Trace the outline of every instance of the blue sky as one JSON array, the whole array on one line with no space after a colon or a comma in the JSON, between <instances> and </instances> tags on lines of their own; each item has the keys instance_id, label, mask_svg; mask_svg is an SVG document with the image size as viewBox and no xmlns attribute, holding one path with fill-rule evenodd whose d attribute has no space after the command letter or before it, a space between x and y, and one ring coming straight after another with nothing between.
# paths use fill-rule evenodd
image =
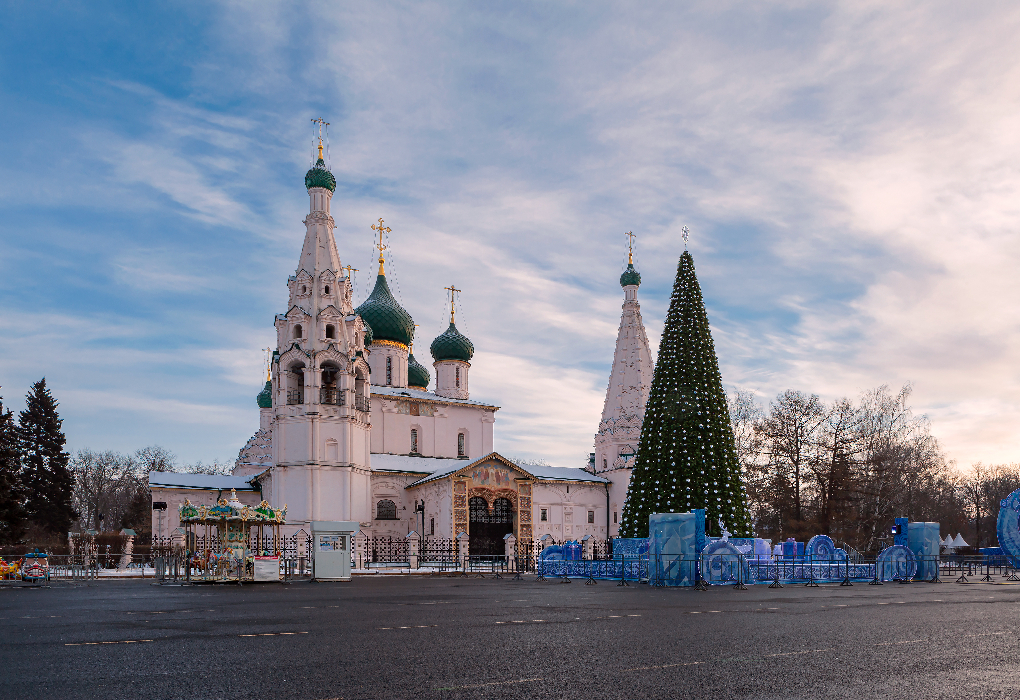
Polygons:
<instances>
[{"instance_id":1,"label":"blue sky","mask_svg":"<svg viewBox=\"0 0 1020 700\"><path fill-rule=\"evenodd\" d=\"M0 387L5 403L19 410L30 383L45 375L61 405L70 448L130 450L161 443L187 461L231 460L258 424L255 402L263 371L261 350L274 342L273 315L286 309L285 280L297 264L307 203L302 181L311 154L311 117L330 120L330 157L339 184L333 205L340 259L358 268L356 301L366 298L374 265L370 224L381 216L391 228L390 279L419 326L419 358L445 325L444 286L464 289L457 325L475 341L471 395L501 404L495 428L497 450L565 466L584 464L601 412L623 296L616 280L626 261L625 231L635 231L643 314L656 345L687 225L726 383L769 398L790 387L836 399L882 384L914 383L913 401L957 463L1019 461L1015 437L1020 419L1020 279L1015 272L1020 252L1020 56L1015 49L1020 11L1011 3L598 3L50 3L5 4L0 53Z\"/></svg>"}]
</instances>

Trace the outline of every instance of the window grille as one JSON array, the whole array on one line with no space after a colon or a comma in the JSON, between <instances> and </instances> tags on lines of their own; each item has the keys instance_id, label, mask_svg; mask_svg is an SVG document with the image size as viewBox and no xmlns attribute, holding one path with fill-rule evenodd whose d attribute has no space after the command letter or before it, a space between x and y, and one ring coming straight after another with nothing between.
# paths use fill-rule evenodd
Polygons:
<instances>
[{"instance_id":1,"label":"window grille","mask_svg":"<svg viewBox=\"0 0 1020 700\"><path fill-rule=\"evenodd\" d=\"M388 356L386 359L385 369L386 375L386 385L392 385L392 357Z\"/></svg>"},{"instance_id":2,"label":"window grille","mask_svg":"<svg viewBox=\"0 0 1020 700\"><path fill-rule=\"evenodd\" d=\"M460 372L460 368L458 367L456 368L455 369L455 377L456 387L460 389L461 383Z\"/></svg>"},{"instance_id":3,"label":"window grille","mask_svg":"<svg viewBox=\"0 0 1020 700\"><path fill-rule=\"evenodd\" d=\"M466 457L466 442L464 433L458 433L458 457Z\"/></svg>"},{"instance_id":4,"label":"window grille","mask_svg":"<svg viewBox=\"0 0 1020 700\"><path fill-rule=\"evenodd\" d=\"M594 511L588 511L588 518L587 522L592 525L595 521L594 518L595 514Z\"/></svg>"},{"instance_id":5,"label":"window grille","mask_svg":"<svg viewBox=\"0 0 1020 700\"><path fill-rule=\"evenodd\" d=\"M396 504L391 500L385 499L377 502L376 520L397 520L397 513Z\"/></svg>"},{"instance_id":6,"label":"window grille","mask_svg":"<svg viewBox=\"0 0 1020 700\"><path fill-rule=\"evenodd\" d=\"M418 444L418 433L417 429L411 429L411 453L419 453Z\"/></svg>"},{"instance_id":7,"label":"window grille","mask_svg":"<svg viewBox=\"0 0 1020 700\"><path fill-rule=\"evenodd\" d=\"M544 522L548 520L547 515L547 509L543 508L544 509L541 509L540 517L540 521Z\"/></svg>"}]
</instances>

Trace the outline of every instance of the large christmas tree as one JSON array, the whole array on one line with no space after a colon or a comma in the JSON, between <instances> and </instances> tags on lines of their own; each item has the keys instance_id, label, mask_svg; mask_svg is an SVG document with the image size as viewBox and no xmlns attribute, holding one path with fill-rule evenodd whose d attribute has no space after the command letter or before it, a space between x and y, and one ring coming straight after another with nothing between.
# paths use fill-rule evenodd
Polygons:
<instances>
[{"instance_id":1,"label":"large christmas tree","mask_svg":"<svg viewBox=\"0 0 1020 700\"><path fill-rule=\"evenodd\" d=\"M685 251L681 257L661 341L642 428L640 443L621 521L621 537L648 537L649 514L689 511L694 508L706 508L706 528L717 535L720 518L733 536L754 536L735 448L734 436L703 299L690 253Z\"/></svg>"}]
</instances>

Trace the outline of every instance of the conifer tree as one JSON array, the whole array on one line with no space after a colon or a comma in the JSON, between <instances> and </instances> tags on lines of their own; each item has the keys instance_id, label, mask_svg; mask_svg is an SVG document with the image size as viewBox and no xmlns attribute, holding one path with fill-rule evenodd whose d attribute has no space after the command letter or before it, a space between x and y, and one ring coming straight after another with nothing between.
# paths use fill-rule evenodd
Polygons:
<instances>
[{"instance_id":1,"label":"conifer tree","mask_svg":"<svg viewBox=\"0 0 1020 700\"><path fill-rule=\"evenodd\" d=\"M648 516L654 513L687 512L694 508L706 508L706 529L716 534L720 518L733 536L753 536L746 495L736 454L734 436L703 299L690 253L685 251L681 257L661 341L642 428L638 452L623 511L620 534L625 537L648 537Z\"/></svg>"},{"instance_id":2,"label":"conifer tree","mask_svg":"<svg viewBox=\"0 0 1020 700\"><path fill-rule=\"evenodd\" d=\"M20 413L18 431L22 461L22 484L26 497L26 510L30 524L54 534L66 534L77 515L72 505L73 477L68 467L70 456L64 449L66 438L61 429L62 421L57 412L57 405L43 379L33 385L26 397L26 409Z\"/></svg>"},{"instance_id":3,"label":"conifer tree","mask_svg":"<svg viewBox=\"0 0 1020 700\"><path fill-rule=\"evenodd\" d=\"M21 485L21 464L18 435L12 412L4 408L0 398L0 544L17 544L25 533L26 514L22 504L23 492Z\"/></svg>"}]
</instances>

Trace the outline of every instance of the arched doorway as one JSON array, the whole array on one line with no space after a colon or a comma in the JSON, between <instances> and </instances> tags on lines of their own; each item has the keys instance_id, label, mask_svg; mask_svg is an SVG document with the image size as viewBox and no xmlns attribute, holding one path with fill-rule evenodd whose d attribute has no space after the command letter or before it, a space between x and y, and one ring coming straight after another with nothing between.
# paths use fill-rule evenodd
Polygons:
<instances>
[{"instance_id":1,"label":"arched doorway","mask_svg":"<svg viewBox=\"0 0 1020 700\"><path fill-rule=\"evenodd\" d=\"M512 502L505 498L496 498L490 511L484 498L475 496L469 499L470 536L469 545L469 554L474 555L501 555L505 553L504 536L513 532L513 519L514 515Z\"/></svg>"}]
</instances>

